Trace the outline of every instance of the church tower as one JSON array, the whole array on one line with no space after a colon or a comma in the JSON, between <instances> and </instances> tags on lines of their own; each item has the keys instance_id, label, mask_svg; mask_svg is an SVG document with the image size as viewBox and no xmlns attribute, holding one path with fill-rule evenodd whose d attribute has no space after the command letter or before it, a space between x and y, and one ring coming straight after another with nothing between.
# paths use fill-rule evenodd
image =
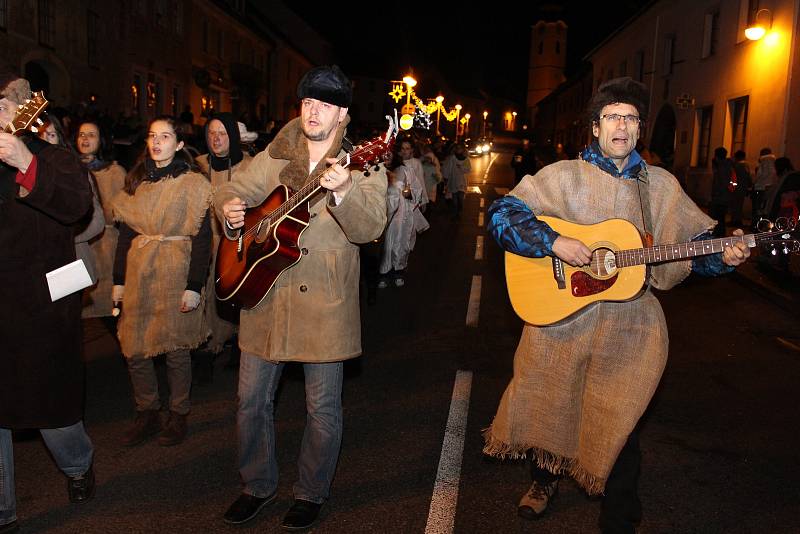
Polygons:
<instances>
[{"instance_id":1,"label":"church tower","mask_svg":"<svg viewBox=\"0 0 800 534\"><path fill-rule=\"evenodd\" d=\"M532 26L529 62L528 90L526 103L529 121L533 125L535 106L540 100L548 95L559 85L565 81L564 72L566 60L566 48L567 26L561 19L554 22L539 21Z\"/></svg>"}]
</instances>

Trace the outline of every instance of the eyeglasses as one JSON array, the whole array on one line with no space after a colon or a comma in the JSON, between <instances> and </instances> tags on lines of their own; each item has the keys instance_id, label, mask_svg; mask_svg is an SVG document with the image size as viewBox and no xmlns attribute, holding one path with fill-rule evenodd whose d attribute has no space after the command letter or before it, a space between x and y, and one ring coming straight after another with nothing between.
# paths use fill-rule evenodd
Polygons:
<instances>
[{"instance_id":1,"label":"eyeglasses","mask_svg":"<svg viewBox=\"0 0 800 534\"><path fill-rule=\"evenodd\" d=\"M600 115L598 119L604 120L608 123L613 124L618 123L621 118L626 124L633 125L638 125L641 121L641 117L634 115L624 115L613 113L611 114Z\"/></svg>"},{"instance_id":2,"label":"eyeglasses","mask_svg":"<svg viewBox=\"0 0 800 534\"><path fill-rule=\"evenodd\" d=\"M167 142L170 138L175 137L175 134L166 132L162 133L149 132L146 137L147 137L148 141L153 142L157 139L161 142Z\"/></svg>"}]
</instances>

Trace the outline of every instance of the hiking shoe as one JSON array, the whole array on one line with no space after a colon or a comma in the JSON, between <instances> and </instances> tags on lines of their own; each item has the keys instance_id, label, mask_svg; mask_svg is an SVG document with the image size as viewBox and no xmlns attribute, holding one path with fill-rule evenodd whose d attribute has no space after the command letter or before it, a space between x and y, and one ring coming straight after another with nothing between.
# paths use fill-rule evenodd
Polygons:
<instances>
[{"instance_id":1,"label":"hiking shoe","mask_svg":"<svg viewBox=\"0 0 800 534\"><path fill-rule=\"evenodd\" d=\"M158 438L159 445L164 446L173 446L182 443L186 437L187 431L186 414L182 415L171 411L168 422Z\"/></svg>"},{"instance_id":2,"label":"hiking shoe","mask_svg":"<svg viewBox=\"0 0 800 534\"><path fill-rule=\"evenodd\" d=\"M141 443L151 436L157 434L161 429L159 414L158 410L145 410L137 413L133 424L126 432L121 443L125 446L134 446Z\"/></svg>"},{"instance_id":3,"label":"hiking shoe","mask_svg":"<svg viewBox=\"0 0 800 534\"><path fill-rule=\"evenodd\" d=\"M394 280L394 284L396 287L400 287L404 286L404 279L402 278L395 278Z\"/></svg>"},{"instance_id":4,"label":"hiking shoe","mask_svg":"<svg viewBox=\"0 0 800 534\"><path fill-rule=\"evenodd\" d=\"M531 520L538 519L544 514L548 506L549 502L553 500L557 494L558 488L558 480L555 480L548 484L543 484L537 481L533 482L529 490L524 494L519 503L518 508L518 516Z\"/></svg>"}]
</instances>

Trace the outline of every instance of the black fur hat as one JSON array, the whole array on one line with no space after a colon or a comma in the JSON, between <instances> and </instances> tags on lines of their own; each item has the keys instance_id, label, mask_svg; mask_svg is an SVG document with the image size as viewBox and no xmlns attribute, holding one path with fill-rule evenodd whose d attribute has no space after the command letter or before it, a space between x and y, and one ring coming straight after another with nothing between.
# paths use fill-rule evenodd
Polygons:
<instances>
[{"instance_id":1,"label":"black fur hat","mask_svg":"<svg viewBox=\"0 0 800 534\"><path fill-rule=\"evenodd\" d=\"M587 118L589 123L596 122L603 108L608 105L617 103L630 104L637 109L642 121L646 121L649 110L649 91L646 85L629 77L622 77L609 80L599 86L589 102L587 109Z\"/></svg>"},{"instance_id":2,"label":"black fur hat","mask_svg":"<svg viewBox=\"0 0 800 534\"><path fill-rule=\"evenodd\" d=\"M320 66L313 68L306 73L300 81L297 88L297 95L299 99L311 98L348 109L352 100L352 87L350 81L336 64L330 66Z\"/></svg>"}]
</instances>

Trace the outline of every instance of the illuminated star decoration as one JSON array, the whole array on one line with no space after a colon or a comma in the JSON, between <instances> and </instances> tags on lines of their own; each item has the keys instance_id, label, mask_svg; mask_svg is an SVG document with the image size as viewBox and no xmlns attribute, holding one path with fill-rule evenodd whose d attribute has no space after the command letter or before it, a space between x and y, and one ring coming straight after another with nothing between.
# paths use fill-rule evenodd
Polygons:
<instances>
[{"instance_id":1,"label":"illuminated star decoration","mask_svg":"<svg viewBox=\"0 0 800 534\"><path fill-rule=\"evenodd\" d=\"M414 120L415 123L418 128L422 128L428 130L430 129L432 122L431 116L424 107L418 106L415 113Z\"/></svg>"},{"instance_id":2,"label":"illuminated star decoration","mask_svg":"<svg viewBox=\"0 0 800 534\"><path fill-rule=\"evenodd\" d=\"M395 84L392 91L388 94L395 100L395 103L399 102L406 94L404 90L402 84Z\"/></svg>"}]
</instances>

